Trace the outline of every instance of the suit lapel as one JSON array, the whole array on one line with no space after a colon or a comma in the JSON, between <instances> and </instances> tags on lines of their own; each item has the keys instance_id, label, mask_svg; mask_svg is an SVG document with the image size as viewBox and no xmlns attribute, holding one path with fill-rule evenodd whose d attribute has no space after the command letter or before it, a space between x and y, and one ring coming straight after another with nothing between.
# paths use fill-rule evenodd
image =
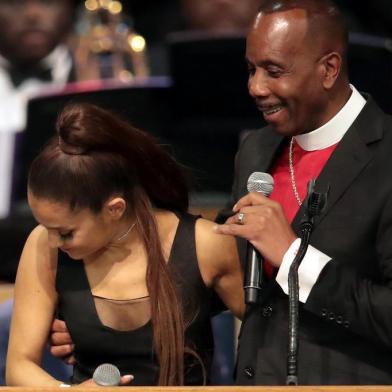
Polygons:
<instances>
[{"instance_id":1,"label":"suit lapel","mask_svg":"<svg viewBox=\"0 0 392 392\"><path fill-rule=\"evenodd\" d=\"M347 132L326 164L319 176L316 182L316 191L324 192L329 188L328 200L326 209L323 214L315 219L315 226L325 218L350 185L372 159L372 154L368 146L368 144L382 138L382 112L369 97L368 102L356 120ZM293 229L298 232L300 223L304 213L303 205L298 212L293 222Z\"/></svg>"}]
</instances>

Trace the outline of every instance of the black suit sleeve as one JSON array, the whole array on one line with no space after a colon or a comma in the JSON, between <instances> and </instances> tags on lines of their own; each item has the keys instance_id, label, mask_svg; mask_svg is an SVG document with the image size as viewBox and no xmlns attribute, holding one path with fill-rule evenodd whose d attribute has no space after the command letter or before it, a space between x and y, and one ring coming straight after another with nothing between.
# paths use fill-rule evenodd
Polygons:
<instances>
[{"instance_id":1,"label":"black suit sleeve","mask_svg":"<svg viewBox=\"0 0 392 392\"><path fill-rule=\"evenodd\" d=\"M323 269L309 296L304 308L324 319L326 323L332 323L385 347L392 348L392 194L382 211L382 212L375 235L376 239L376 251L377 257L372 261L378 273L371 276L363 274L355 265L361 265L360 254L356 260L332 259Z\"/></svg>"}]
</instances>

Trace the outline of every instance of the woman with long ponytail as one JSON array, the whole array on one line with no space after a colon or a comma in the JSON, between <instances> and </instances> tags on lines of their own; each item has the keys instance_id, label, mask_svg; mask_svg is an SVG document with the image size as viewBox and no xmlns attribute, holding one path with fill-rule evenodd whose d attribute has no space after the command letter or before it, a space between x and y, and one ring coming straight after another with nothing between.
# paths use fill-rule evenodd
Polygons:
<instances>
[{"instance_id":1,"label":"woman with long ponytail","mask_svg":"<svg viewBox=\"0 0 392 392\"><path fill-rule=\"evenodd\" d=\"M75 104L65 108L58 118L55 135L31 165L28 182L28 202L39 225L28 238L20 260L15 289L15 303L7 362L7 381L8 385L48 386L61 384L41 369L41 355L55 314L64 319L74 342L76 362L72 379L73 384L89 384L95 368L102 363L110 362L117 366L123 376L121 383L139 385L183 385L208 383L213 345L209 316L211 299L214 289L230 309L239 317L243 310L241 272L235 242L232 237L213 234L213 223L188 214L188 192L184 174L172 157L149 135L136 129L107 111L89 104Z\"/></svg>"}]
</instances>

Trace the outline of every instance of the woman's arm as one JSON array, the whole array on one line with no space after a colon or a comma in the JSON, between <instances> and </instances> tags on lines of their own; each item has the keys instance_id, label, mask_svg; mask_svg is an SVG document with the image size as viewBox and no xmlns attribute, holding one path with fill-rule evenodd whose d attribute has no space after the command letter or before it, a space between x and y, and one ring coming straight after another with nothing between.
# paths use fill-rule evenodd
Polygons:
<instances>
[{"instance_id":1,"label":"woman's arm","mask_svg":"<svg viewBox=\"0 0 392 392\"><path fill-rule=\"evenodd\" d=\"M243 287L243 275L239 259L235 238L231 236L220 235L213 232L214 223L204 219L198 219L196 225L196 248L200 271L204 281L207 286L212 286L223 301L235 316L242 318L245 310Z\"/></svg>"},{"instance_id":2,"label":"woman's arm","mask_svg":"<svg viewBox=\"0 0 392 392\"><path fill-rule=\"evenodd\" d=\"M30 235L23 250L18 269L15 287L15 301L11 325L6 370L6 379L7 385L28 386L54 386L62 383L52 377L41 368L42 353L46 344L57 301L57 294L55 288L55 279L57 264L57 249L49 249L47 231L42 226L38 226Z\"/></svg>"}]
</instances>

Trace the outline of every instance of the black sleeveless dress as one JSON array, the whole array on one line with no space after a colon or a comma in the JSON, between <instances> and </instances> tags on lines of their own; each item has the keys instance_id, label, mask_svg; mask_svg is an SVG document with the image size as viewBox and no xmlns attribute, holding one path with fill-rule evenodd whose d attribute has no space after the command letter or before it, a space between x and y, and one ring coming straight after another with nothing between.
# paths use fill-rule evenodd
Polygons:
<instances>
[{"instance_id":1,"label":"black sleeveless dress","mask_svg":"<svg viewBox=\"0 0 392 392\"><path fill-rule=\"evenodd\" d=\"M103 325L97 313L94 300L89 285L83 262L70 259L65 253L59 251L59 257L56 281L57 290L59 295L59 314L65 320L75 346L75 355L77 363L74 367L72 382L79 383L87 379L91 378L96 367L103 363L112 363L118 367L122 375L129 374L135 375L132 385L156 385L159 371L153 348L152 330L150 321L138 328L130 331L119 331ZM200 274L196 253L195 240L195 224L197 217L189 215L183 215L180 220L171 251L168 265L175 281L185 314L192 318L191 323L186 330L186 345L196 352L202 360L207 376L208 383L213 351L213 340L210 319L212 290L206 287ZM201 385L203 381L203 368L193 354L185 357L185 385Z\"/></svg>"}]
</instances>

